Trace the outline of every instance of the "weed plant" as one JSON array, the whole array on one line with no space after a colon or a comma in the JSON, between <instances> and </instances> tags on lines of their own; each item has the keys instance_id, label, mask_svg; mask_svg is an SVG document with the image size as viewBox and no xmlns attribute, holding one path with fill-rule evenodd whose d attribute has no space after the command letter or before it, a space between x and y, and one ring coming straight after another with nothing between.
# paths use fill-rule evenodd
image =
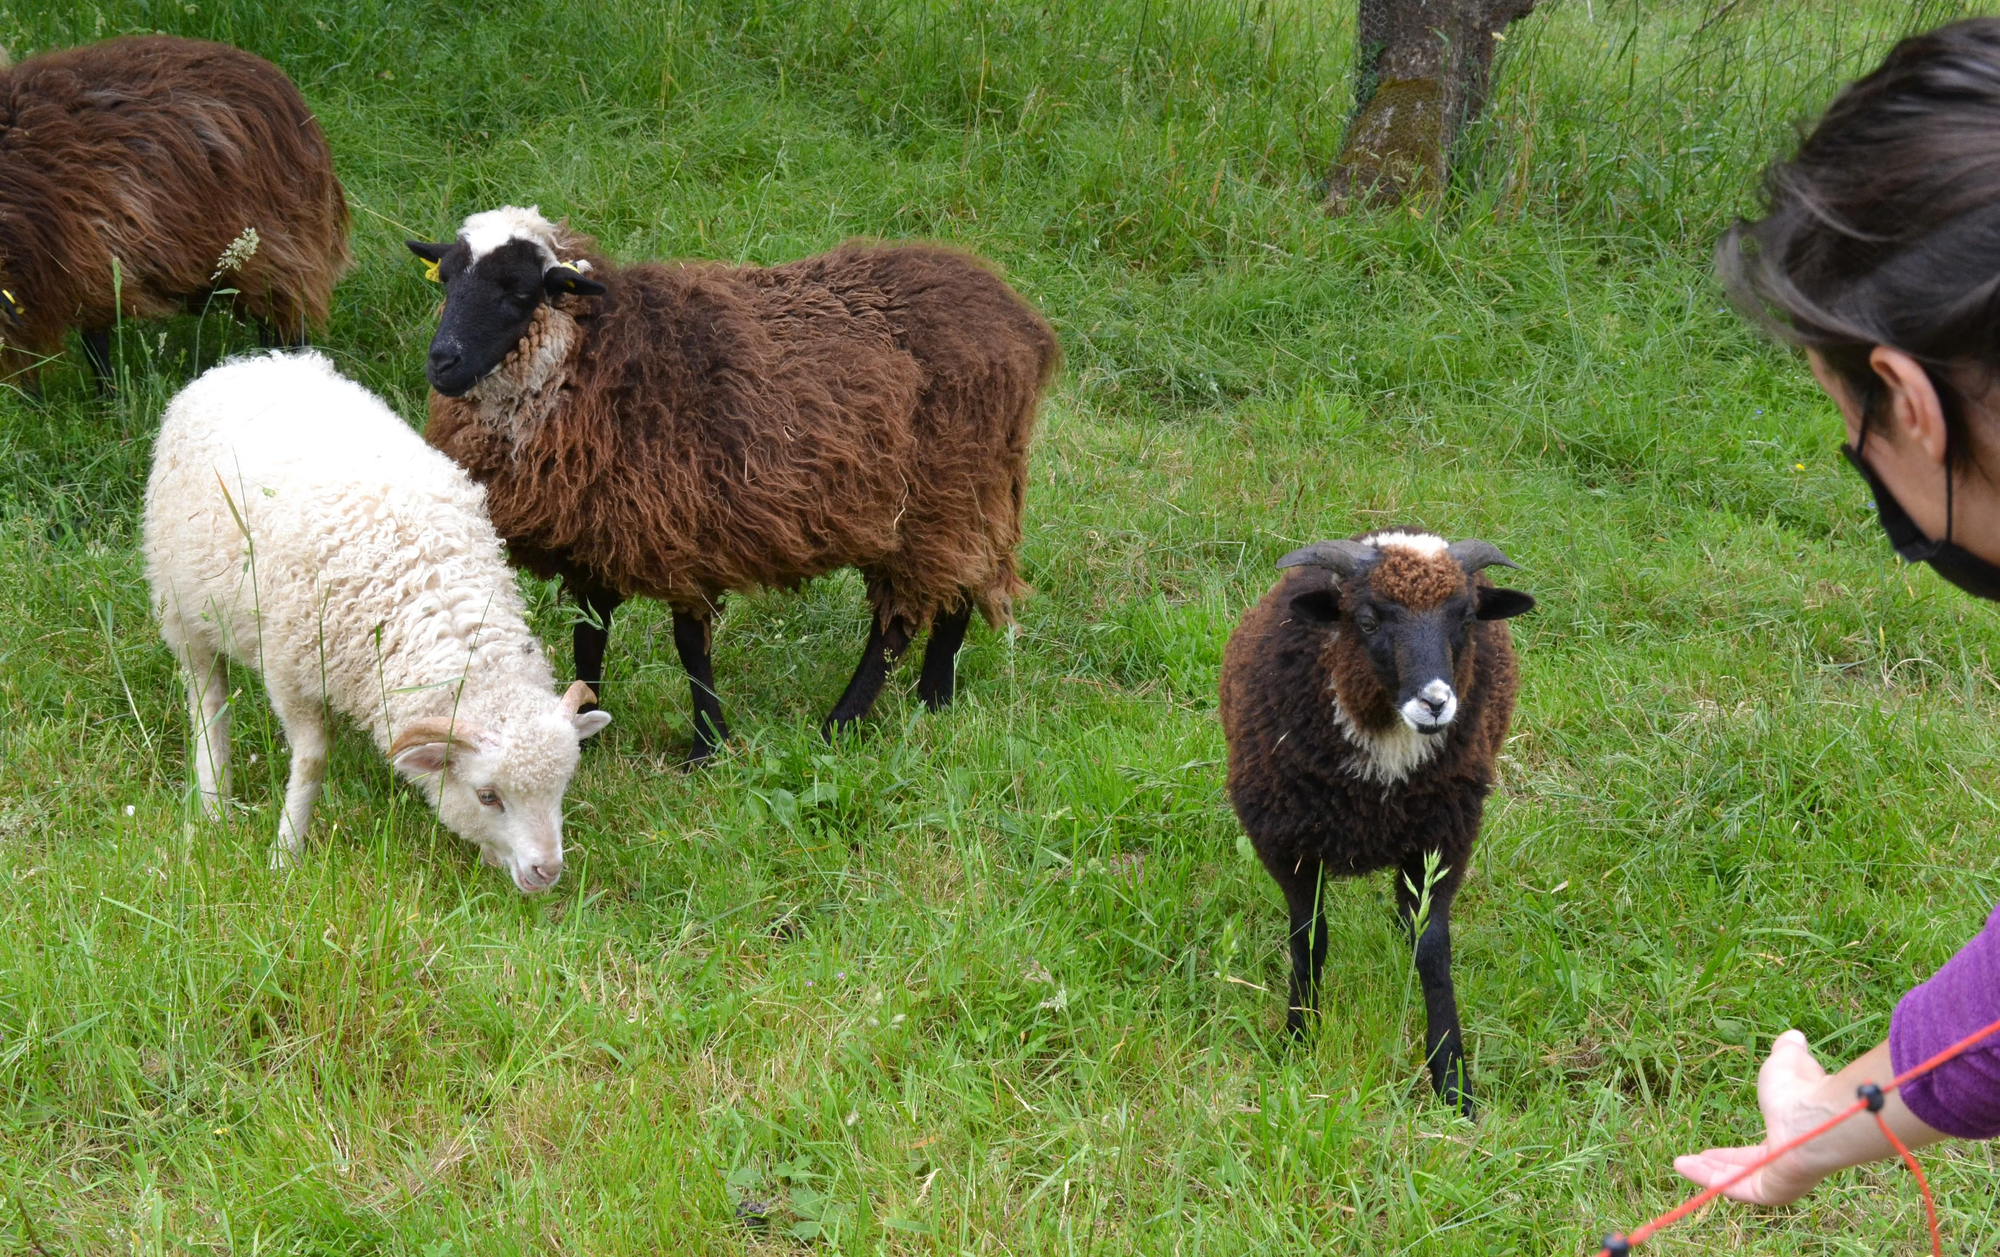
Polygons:
<instances>
[{"instance_id":1,"label":"weed plant","mask_svg":"<svg viewBox=\"0 0 2000 1257\"><path fill-rule=\"evenodd\" d=\"M1350 103L1351 7L1290 0L669 0L662 4L0 0L0 40L15 54L153 28L235 42L279 62L319 111L354 206L357 258L321 347L419 425L436 294L400 245L500 202L534 203L597 234L612 254L780 261L856 236L942 238L992 257L1058 324L1068 357L1035 455L1019 629L972 634L957 707L926 717L902 673L860 738L828 750L812 734L862 644L863 601L851 575L728 604L716 664L739 743L687 777L687 693L659 607L620 612L605 699L616 715L570 789L570 871L553 895L524 900L436 822L352 729L339 733L309 859L290 875L268 871L286 754L253 676L237 672L237 815L209 825L193 805L181 690L147 612L135 533L151 433L173 389L251 336L220 313L119 329L117 394L98 399L74 349L45 373L46 400L0 395L0 1240L5 1252L416 1254L852 1251L906 1253L1570 1252L1681 1197L1670 1154L1759 1133L1750 1078L1773 1034L1796 1024L1833 1060L1880 1041L1893 1000L1970 936L1999 894L1994 614L1889 557L1806 372L1725 312L1706 258L1790 128L1906 31L1959 14L1931 0L1551 0L1508 33L1491 110L1467 139L1453 192L1419 211L1327 219L1317 193ZM1542 608L1516 626L1525 688L1481 848L1454 918L1478 1125L1436 1103L1421 1064L1421 1013L1383 879L1333 888L1325 1023L1309 1047L1283 1043L1284 910L1227 809L1213 691L1225 636L1292 545L1396 521L1501 543ZM1922 1210L1903 1170L1847 1173L1792 1209L1717 1208L1655 1242L1662 1252L1870 1253L1916 1247ZM1993 1153L1963 1144L1927 1156L1954 1252L2000 1242ZM534 621L566 666L570 609L531 584Z\"/></svg>"}]
</instances>

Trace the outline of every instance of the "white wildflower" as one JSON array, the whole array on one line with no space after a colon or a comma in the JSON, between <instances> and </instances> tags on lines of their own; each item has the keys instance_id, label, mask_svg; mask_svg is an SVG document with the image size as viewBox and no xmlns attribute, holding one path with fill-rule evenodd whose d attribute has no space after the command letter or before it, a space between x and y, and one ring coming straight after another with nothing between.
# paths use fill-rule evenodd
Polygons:
<instances>
[{"instance_id":1,"label":"white wildflower","mask_svg":"<svg viewBox=\"0 0 2000 1257\"><path fill-rule=\"evenodd\" d=\"M246 226L226 248L217 260L216 268L211 277L211 283L218 281L225 273L240 273L242 267L258 250L260 239L255 226Z\"/></svg>"}]
</instances>

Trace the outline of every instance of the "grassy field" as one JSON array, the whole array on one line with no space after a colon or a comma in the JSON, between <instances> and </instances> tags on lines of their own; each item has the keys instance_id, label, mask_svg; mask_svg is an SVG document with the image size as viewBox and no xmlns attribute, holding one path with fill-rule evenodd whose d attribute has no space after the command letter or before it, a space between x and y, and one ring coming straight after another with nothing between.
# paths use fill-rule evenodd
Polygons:
<instances>
[{"instance_id":1,"label":"grassy field","mask_svg":"<svg viewBox=\"0 0 2000 1257\"><path fill-rule=\"evenodd\" d=\"M860 740L830 752L813 738L864 637L857 580L731 602L716 665L739 745L708 770L683 776L687 693L658 607L621 613L609 663L615 717L569 792L570 871L553 895L524 900L433 820L351 729L340 736L309 862L288 877L265 870L286 754L252 677L238 705L239 816L212 826L192 811L180 690L148 616L135 539L151 434L167 395L249 333L216 315L121 330L119 397L97 400L73 348L40 403L0 396L0 1250L25 1253L908 1253L1571 1252L1682 1197L1670 1154L1758 1132L1750 1076L1771 1035L1796 1024L1834 1059L1878 1042L1894 999L1956 949L1999 895L1995 616L1889 556L1805 371L1724 311L1706 256L1787 130L1906 30L1959 12L1942 4L1554 0L1508 35L1497 94L1447 201L1422 212L1327 220L1317 198L1349 101L1350 6L1290 0L667 0L666 4L0 0L0 44L23 53L146 28L231 40L279 62L320 112L355 209L357 257L323 346L417 423L435 294L399 243L506 200L569 215L616 254L782 261L855 235L944 238L992 256L1058 325L1068 357L1036 451L1019 629L972 634L955 709L926 717L902 672ZM1283 1046L1283 904L1243 846L1223 794L1214 686L1225 636L1292 544L1396 520L1501 543L1542 607L1516 624L1525 684L1502 784L1456 917L1458 976L1481 1119L1469 1125L1432 1099L1421 1061L1422 1006L1382 879L1335 888L1324 1029L1303 1051ZM1847 1173L1798 1208L1718 1208L1655 1241L1659 1252L1914 1252L1922 1211L1905 1172ZM1927 1156L1953 1252L2000 1243L2000 1178L1985 1145ZM565 642L569 609L534 585L537 627Z\"/></svg>"}]
</instances>

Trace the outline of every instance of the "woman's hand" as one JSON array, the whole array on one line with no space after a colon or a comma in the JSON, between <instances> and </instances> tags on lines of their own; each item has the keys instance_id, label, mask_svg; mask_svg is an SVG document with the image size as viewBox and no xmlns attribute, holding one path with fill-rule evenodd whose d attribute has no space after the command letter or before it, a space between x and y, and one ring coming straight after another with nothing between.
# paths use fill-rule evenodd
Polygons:
<instances>
[{"instance_id":1,"label":"woman's hand","mask_svg":"<svg viewBox=\"0 0 2000 1257\"><path fill-rule=\"evenodd\" d=\"M1833 1075L1828 1075L1809 1049L1804 1034L1794 1029L1780 1035L1758 1074L1758 1104L1766 1123L1765 1141L1755 1146L1714 1148L1675 1158L1674 1169L1703 1188L1721 1184L1780 1145L1823 1123L1853 1103L1857 1086L1869 1081L1885 1083L1894 1075L1886 1041ZM1731 1199L1776 1206L1797 1200L1835 1170L1893 1155L1893 1150L1871 1116L1862 1112L1732 1185L1723 1193ZM1911 1148L1936 1142L1946 1136L1921 1123L1892 1092L1882 1115Z\"/></svg>"},{"instance_id":2,"label":"woman's hand","mask_svg":"<svg viewBox=\"0 0 2000 1257\"><path fill-rule=\"evenodd\" d=\"M1823 1107L1819 1098L1829 1076L1810 1051L1803 1033L1789 1029L1777 1039L1758 1076L1758 1099L1767 1127L1765 1141L1755 1146L1714 1148L1675 1158L1674 1169L1703 1188L1719 1185L1778 1146L1826 1120L1839 1109ZM1808 1193L1828 1171L1812 1172L1798 1149L1736 1183L1723 1193L1734 1200L1771 1205L1789 1203Z\"/></svg>"}]
</instances>

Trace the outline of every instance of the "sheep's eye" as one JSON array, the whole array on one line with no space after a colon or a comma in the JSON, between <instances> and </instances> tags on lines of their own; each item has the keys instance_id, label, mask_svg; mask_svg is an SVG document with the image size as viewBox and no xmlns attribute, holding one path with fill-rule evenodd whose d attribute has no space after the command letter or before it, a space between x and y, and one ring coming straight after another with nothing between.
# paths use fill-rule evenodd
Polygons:
<instances>
[{"instance_id":1,"label":"sheep's eye","mask_svg":"<svg viewBox=\"0 0 2000 1257\"><path fill-rule=\"evenodd\" d=\"M1366 610L1362 610L1355 615L1355 623L1360 630L1365 633L1374 633L1379 627L1379 620L1375 614Z\"/></svg>"},{"instance_id":2,"label":"sheep's eye","mask_svg":"<svg viewBox=\"0 0 2000 1257\"><path fill-rule=\"evenodd\" d=\"M501 801L497 791L491 788L481 788L475 791L478 801L483 805L496 808L501 808Z\"/></svg>"}]
</instances>

